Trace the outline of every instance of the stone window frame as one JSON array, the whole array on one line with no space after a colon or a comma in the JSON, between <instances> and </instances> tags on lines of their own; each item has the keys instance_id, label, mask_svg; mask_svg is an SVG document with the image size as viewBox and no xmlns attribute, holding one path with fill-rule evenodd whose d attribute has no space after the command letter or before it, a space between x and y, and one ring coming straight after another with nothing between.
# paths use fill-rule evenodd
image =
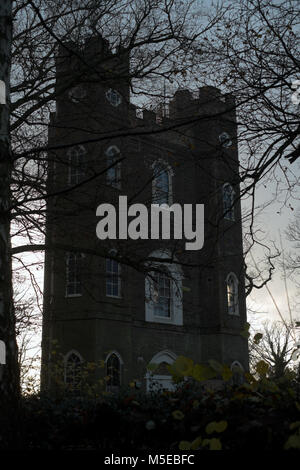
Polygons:
<instances>
[{"instance_id":1,"label":"stone window frame","mask_svg":"<svg viewBox=\"0 0 300 470\"><path fill-rule=\"evenodd\" d=\"M171 313L170 317L157 316L154 312L153 287L153 280L151 276L151 269L149 269L149 273L145 278L145 321L148 322L168 324L179 325L179 326L183 325L183 309L182 286L183 275L181 267L177 264L155 262L150 264L155 268L163 268L163 270L168 272L170 276L171 286L171 295L172 299L171 308ZM171 253L167 250L156 250L149 255L160 259L171 258Z\"/></svg>"},{"instance_id":2,"label":"stone window frame","mask_svg":"<svg viewBox=\"0 0 300 470\"><path fill-rule=\"evenodd\" d=\"M171 385L171 387L166 389L174 390L175 386L173 383L171 375L155 374L155 369L152 373L150 369L145 373L146 386L146 390L149 394L152 390L157 390L158 388L155 383L162 385L169 382ZM158 366L162 363L166 363L171 365L175 362L177 358L176 354L169 350L164 350L155 354L152 358L149 364L154 365L158 365Z\"/></svg>"}]
</instances>

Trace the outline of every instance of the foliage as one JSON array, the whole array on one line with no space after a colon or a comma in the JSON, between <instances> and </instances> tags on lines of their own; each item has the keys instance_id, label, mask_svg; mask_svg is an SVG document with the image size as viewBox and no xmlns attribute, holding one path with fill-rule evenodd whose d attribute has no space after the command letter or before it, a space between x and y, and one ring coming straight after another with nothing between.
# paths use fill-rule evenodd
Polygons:
<instances>
[{"instance_id":1,"label":"foliage","mask_svg":"<svg viewBox=\"0 0 300 470\"><path fill-rule=\"evenodd\" d=\"M128 387L117 394L101 393L97 398L85 396L78 397L67 395L55 398L44 395L23 397L19 410L14 419L6 423L5 430L0 437L0 448L28 449L71 450L84 449L114 451L130 450L143 451L167 449L171 452L182 450L192 451L221 450L294 450L300 448L300 406L299 391L292 380L276 383L267 379L262 369L261 378L257 379L249 373L244 377L248 379L241 385L234 385L229 378L219 387L213 382L204 378L204 369L199 377L199 367L181 356L173 367L178 381L181 374L188 371L190 376L179 383L175 391L154 392L148 393ZM208 376L220 377L225 367L212 360L205 370Z\"/></svg>"}]
</instances>

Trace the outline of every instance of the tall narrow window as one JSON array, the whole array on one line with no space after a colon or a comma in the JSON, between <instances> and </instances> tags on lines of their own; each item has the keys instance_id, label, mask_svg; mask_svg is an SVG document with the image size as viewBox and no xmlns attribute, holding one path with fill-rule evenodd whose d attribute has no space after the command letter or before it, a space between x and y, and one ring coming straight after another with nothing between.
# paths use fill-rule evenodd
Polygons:
<instances>
[{"instance_id":1,"label":"tall narrow window","mask_svg":"<svg viewBox=\"0 0 300 470\"><path fill-rule=\"evenodd\" d=\"M147 263L148 273L145 278L145 320L149 322L166 323L178 325L183 325L182 283L183 275L181 266L177 263L172 263L155 261ZM150 257L161 258L172 258L172 253L167 250L157 250L150 254Z\"/></svg>"},{"instance_id":2,"label":"tall narrow window","mask_svg":"<svg viewBox=\"0 0 300 470\"><path fill-rule=\"evenodd\" d=\"M171 175L167 167L160 163L156 163L154 167L153 188L153 203L160 204L171 204Z\"/></svg>"},{"instance_id":3,"label":"tall narrow window","mask_svg":"<svg viewBox=\"0 0 300 470\"><path fill-rule=\"evenodd\" d=\"M227 297L228 313L232 315L239 315L239 311L238 284L238 280L235 274L234 273L230 273L227 277L226 284L227 282Z\"/></svg>"},{"instance_id":4,"label":"tall narrow window","mask_svg":"<svg viewBox=\"0 0 300 470\"><path fill-rule=\"evenodd\" d=\"M229 183L227 183L223 185L223 202L224 218L233 221L235 220L234 207L234 199L235 193L232 187Z\"/></svg>"},{"instance_id":5,"label":"tall narrow window","mask_svg":"<svg viewBox=\"0 0 300 470\"><path fill-rule=\"evenodd\" d=\"M68 180L70 185L75 185L84 179L85 175L86 159L86 149L82 146L71 147L68 152L69 160L69 178Z\"/></svg>"},{"instance_id":6,"label":"tall narrow window","mask_svg":"<svg viewBox=\"0 0 300 470\"><path fill-rule=\"evenodd\" d=\"M154 316L160 317L171 318L172 300L172 294L171 281L169 277L168 277L166 273L159 272L155 272L153 275L153 290Z\"/></svg>"},{"instance_id":7,"label":"tall narrow window","mask_svg":"<svg viewBox=\"0 0 300 470\"><path fill-rule=\"evenodd\" d=\"M68 386L71 391L74 391L79 390L80 386L81 378L82 364L82 360L80 356L75 352L71 352L66 356L65 367L65 382Z\"/></svg>"},{"instance_id":8,"label":"tall narrow window","mask_svg":"<svg viewBox=\"0 0 300 470\"><path fill-rule=\"evenodd\" d=\"M107 390L110 391L114 391L118 390L121 384L121 365L120 358L115 353L111 353L113 354L110 354L106 361L106 365L107 385Z\"/></svg>"},{"instance_id":9,"label":"tall narrow window","mask_svg":"<svg viewBox=\"0 0 300 470\"><path fill-rule=\"evenodd\" d=\"M121 297L121 268L120 264L116 261L110 258L106 258L106 295L112 297Z\"/></svg>"},{"instance_id":10,"label":"tall narrow window","mask_svg":"<svg viewBox=\"0 0 300 470\"><path fill-rule=\"evenodd\" d=\"M115 163L120 157L120 152L117 146L110 146L106 151L107 162L107 167L111 167L107 170L106 175L107 183L111 186L120 189L121 185L121 163Z\"/></svg>"},{"instance_id":11,"label":"tall narrow window","mask_svg":"<svg viewBox=\"0 0 300 470\"><path fill-rule=\"evenodd\" d=\"M66 281L66 296L78 296L82 294L82 285L81 280L82 274L81 276L82 255L79 253L68 253L67 258Z\"/></svg>"}]
</instances>

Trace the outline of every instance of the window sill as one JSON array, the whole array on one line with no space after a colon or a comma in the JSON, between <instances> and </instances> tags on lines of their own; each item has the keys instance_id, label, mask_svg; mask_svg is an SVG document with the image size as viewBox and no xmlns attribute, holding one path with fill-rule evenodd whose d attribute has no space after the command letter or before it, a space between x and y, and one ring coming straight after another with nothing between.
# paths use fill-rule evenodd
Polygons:
<instances>
[{"instance_id":1,"label":"window sill","mask_svg":"<svg viewBox=\"0 0 300 470\"><path fill-rule=\"evenodd\" d=\"M65 298L80 297L82 297L82 294L65 294Z\"/></svg>"}]
</instances>

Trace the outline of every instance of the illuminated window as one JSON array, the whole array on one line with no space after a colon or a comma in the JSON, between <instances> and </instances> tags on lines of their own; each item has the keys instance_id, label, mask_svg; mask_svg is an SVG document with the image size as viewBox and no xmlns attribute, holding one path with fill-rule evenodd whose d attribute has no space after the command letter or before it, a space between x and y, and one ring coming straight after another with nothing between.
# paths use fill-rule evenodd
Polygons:
<instances>
[{"instance_id":1,"label":"illuminated window","mask_svg":"<svg viewBox=\"0 0 300 470\"><path fill-rule=\"evenodd\" d=\"M235 274L234 273L230 273L227 277L226 281L227 287L227 299L228 313L231 315L239 315L239 311L238 284L238 280Z\"/></svg>"}]
</instances>

